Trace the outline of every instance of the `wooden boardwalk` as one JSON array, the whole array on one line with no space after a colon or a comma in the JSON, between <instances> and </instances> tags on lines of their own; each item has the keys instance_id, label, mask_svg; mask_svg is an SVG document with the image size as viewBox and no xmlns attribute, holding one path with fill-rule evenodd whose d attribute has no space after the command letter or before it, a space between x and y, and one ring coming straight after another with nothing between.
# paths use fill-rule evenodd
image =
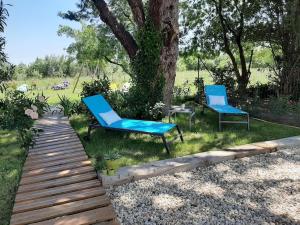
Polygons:
<instances>
[{"instance_id":1,"label":"wooden boardwalk","mask_svg":"<svg viewBox=\"0 0 300 225\"><path fill-rule=\"evenodd\" d=\"M71 225L88 224L111 225L119 224L116 218L116 215L110 201L106 195L104 190L87 156L79 139L69 124L68 120L55 118L41 119L37 126L45 131L37 138L36 145L30 150L23 169L23 172L16 197L11 220L11 225L35 224L52 225Z\"/></svg>"}]
</instances>

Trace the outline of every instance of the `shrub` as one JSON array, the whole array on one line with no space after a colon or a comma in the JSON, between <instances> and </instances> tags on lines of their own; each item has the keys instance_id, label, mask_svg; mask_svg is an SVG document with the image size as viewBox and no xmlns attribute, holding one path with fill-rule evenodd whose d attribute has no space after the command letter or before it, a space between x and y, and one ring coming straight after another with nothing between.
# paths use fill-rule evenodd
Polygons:
<instances>
[{"instance_id":1,"label":"shrub","mask_svg":"<svg viewBox=\"0 0 300 225\"><path fill-rule=\"evenodd\" d=\"M81 94L81 96L82 98L99 94L103 95L103 97L108 98L110 91L110 83L109 79L106 75L101 78L99 78L91 82L84 82L83 84L83 88Z\"/></svg>"},{"instance_id":2,"label":"shrub","mask_svg":"<svg viewBox=\"0 0 300 225\"><path fill-rule=\"evenodd\" d=\"M70 117L71 116L75 114L79 114L85 112L85 110L86 110L84 106L80 101L72 102L64 95L62 96L58 95L60 101L59 104L63 109L64 116Z\"/></svg>"},{"instance_id":3,"label":"shrub","mask_svg":"<svg viewBox=\"0 0 300 225\"><path fill-rule=\"evenodd\" d=\"M18 130L18 137L20 142L20 146L26 149L34 144L33 141L33 136L36 132L36 130L32 128L34 123L34 119L37 119L39 115L41 115L48 106L47 102L45 97L41 95L36 96L36 98L32 99L27 97L24 93L17 91L10 91L6 92L4 98L0 100L0 128L10 130Z\"/></svg>"}]
</instances>

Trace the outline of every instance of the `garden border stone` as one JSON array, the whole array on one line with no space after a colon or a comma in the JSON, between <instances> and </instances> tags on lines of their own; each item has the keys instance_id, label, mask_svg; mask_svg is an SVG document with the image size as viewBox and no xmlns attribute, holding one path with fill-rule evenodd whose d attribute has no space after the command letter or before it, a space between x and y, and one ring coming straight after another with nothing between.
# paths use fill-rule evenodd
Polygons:
<instances>
[{"instance_id":1,"label":"garden border stone","mask_svg":"<svg viewBox=\"0 0 300 225\"><path fill-rule=\"evenodd\" d=\"M187 171L198 167L202 167L218 163L229 160L231 160L262 154L274 152L280 148L284 148L293 146L300 145L300 136L292 137L274 140L243 145L225 148L221 150L215 150L181 157L157 161L134 166L122 167L117 171L115 176L109 176L98 173L98 177L101 181L104 187L116 186L132 182L137 180L144 179L165 174L173 174L179 172Z\"/></svg>"}]
</instances>

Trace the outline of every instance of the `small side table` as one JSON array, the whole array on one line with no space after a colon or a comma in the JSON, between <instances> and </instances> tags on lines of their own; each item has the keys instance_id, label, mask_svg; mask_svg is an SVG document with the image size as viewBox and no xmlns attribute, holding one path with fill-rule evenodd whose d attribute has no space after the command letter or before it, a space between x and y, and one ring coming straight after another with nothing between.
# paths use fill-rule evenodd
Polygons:
<instances>
[{"instance_id":1,"label":"small side table","mask_svg":"<svg viewBox=\"0 0 300 225\"><path fill-rule=\"evenodd\" d=\"M195 118L194 120L195 112L195 111L193 107L187 107L184 105L180 105L182 106L171 106L171 107L168 112L169 122L171 122L171 118L173 115L176 121L176 114L182 113L184 114L188 114L189 116L189 127L191 131L192 126L192 122L193 120L195 124Z\"/></svg>"}]
</instances>

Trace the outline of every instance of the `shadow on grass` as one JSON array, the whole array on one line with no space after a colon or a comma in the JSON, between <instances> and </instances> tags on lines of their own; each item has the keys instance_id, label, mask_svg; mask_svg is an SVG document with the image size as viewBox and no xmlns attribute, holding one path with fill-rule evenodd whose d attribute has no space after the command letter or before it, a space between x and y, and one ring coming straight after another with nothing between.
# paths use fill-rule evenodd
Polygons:
<instances>
[{"instance_id":1,"label":"shadow on grass","mask_svg":"<svg viewBox=\"0 0 300 225\"><path fill-rule=\"evenodd\" d=\"M212 150L221 149L225 147L281 138L292 136L300 135L300 129L292 128L285 126L266 123L252 120L251 123L251 130L247 131L245 125L230 125L224 126L223 132L218 132L218 127L217 116L215 113L207 112L203 115L197 111L196 118L196 122L191 131L189 129L188 118L184 116L178 116L175 122L183 129L184 143L182 143L178 140L173 143L171 150L171 154L167 155L163 145L161 139L156 137L152 137L149 135L136 134L112 131L106 131L102 129L93 130L90 142L86 142L82 139L87 133L87 129L88 123L87 119L84 115L74 116L70 119L73 127L79 135L85 147L87 154L95 161L97 167L97 160L107 152L112 151L120 152L121 158L115 161L119 168L120 167L181 156L207 151ZM176 133L175 130L166 136L170 139Z\"/></svg>"}]
</instances>

